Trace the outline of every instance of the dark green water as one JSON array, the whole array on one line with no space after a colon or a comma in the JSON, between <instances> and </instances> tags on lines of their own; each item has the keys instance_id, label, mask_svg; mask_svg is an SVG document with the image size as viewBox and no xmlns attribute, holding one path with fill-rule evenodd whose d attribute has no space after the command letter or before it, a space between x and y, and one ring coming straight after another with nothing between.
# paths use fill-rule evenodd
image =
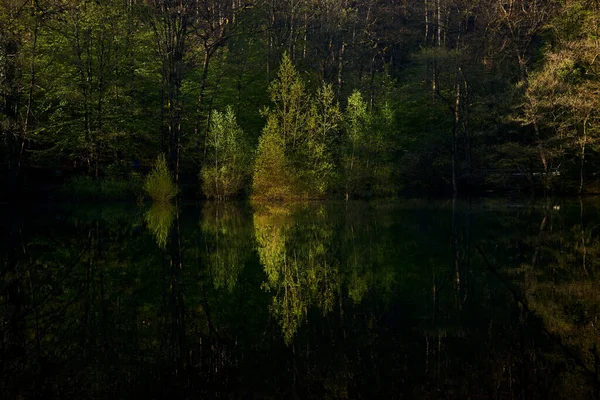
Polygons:
<instances>
[{"instance_id":1,"label":"dark green water","mask_svg":"<svg viewBox=\"0 0 600 400\"><path fill-rule=\"evenodd\" d=\"M600 398L600 200L531 202L495 200L433 202L413 201L382 203L315 203L288 205L215 204L141 207L130 205L80 206L58 205L18 211L0 208L1 239L0 246L0 397L8 399L49 398L226 398L268 399L401 398L505 398L509 399Z\"/></svg>"}]
</instances>

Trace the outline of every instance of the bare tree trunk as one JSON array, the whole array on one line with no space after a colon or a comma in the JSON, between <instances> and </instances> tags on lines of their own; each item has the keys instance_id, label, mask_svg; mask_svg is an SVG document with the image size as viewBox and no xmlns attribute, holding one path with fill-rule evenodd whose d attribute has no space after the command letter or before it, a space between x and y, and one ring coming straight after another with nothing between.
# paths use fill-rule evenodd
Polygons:
<instances>
[{"instance_id":1,"label":"bare tree trunk","mask_svg":"<svg viewBox=\"0 0 600 400\"><path fill-rule=\"evenodd\" d=\"M345 45L344 41L342 41L341 46L339 53L338 60L338 74L337 78L338 88L338 94L341 94L343 81L342 79L343 67L343 60L345 49Z\"/></svg>"},{"instance_id":2,"label":"bare tree trunk","mask_svg":"<svg viewBox=\"0 0 600 400\"><path fill-rule=\"evenodd\" d=\"M424 3L425 13L424 11L425 23L425 42L424 40L425 45L427 45L429 34L429 9L428 0L425 0Z\"/></svg>"},{"instance_id":3,"label":"bare tree trunk","mask_svg":"<svg viewBox=\"0 0 600 400\"><path fill-rule=\"evenodd\" d=\"M582 251L582 267L585 273L588 277L590 276L587 270L587 249L585 235L584 214L584 209L583 202L581 196L579 196L580 212L580 228L581 226L580 232Z\"/></svg>"},{"instance_id":4,"label":"bare tree trunk","mask_svg":"<svg viewBox=\"0 0 600 400\"><path fill-rule=\"evenodd\" d=\"M461 67L460 72L463 79L464 91L462 105L462 114L463 136L465 144L465 161L467 165L467 169L470 177L472 176L472 153L470 133L469 129L470 119L470 88L463 71Z\"/></svg>"},{"instance_id":5,"label":"bare tree trunk","mask_svg":"<svg viewBox=\"0 0 600 400\"><path fill-rule=\"evenodd\" d=\"M534 129L538 143L537 145L540 159L544 168L544 175L542 183L543 183L544 194L545 196L547 192L548 180L548 164L544 149L542 143L540 135L539 128L536 120L533 124L534 125Z\"/></svg>"},{"instance_id":6,"label":"bare tree trunk","mask_svg":"<svg viewBox=\"0 0 600 400\"><path fill-rule=\"evenodd\" d=\"M441 6L440 1L442 0L436 0L437 24L437 47L441 47L441 42L442 44L441 37L442 32L441 15Z\"/></svg>"},{"instance_id":7,"label":"bare tree trunk","mask_svg":"<svg viewBox=\"0 0 600 400\"><path fill-rule=\"evenodd\" d=\"M104 69L106 53L105 55L104 37L102 36L100 40L98 75L98 83L97 122L97 127L95 145L95 175L97 180L99 177L99 168L100 146L100 140L102 135L103 125L103 97L105 82ZM104 35L103 31L102 35Z\"/></svg>"},{"instance_id":8,"label":"bare tree trunk","mask_svg":"<svg viewBox=\"0 0 600 400\"><path fill-rule=\"evenodd\" d=\"M459 81L457 80L455 84L455 98L454 117L452 131L452 150L451 148L452 156L452 180L453 192L455 195L458 191L456 175L457 166L456 168L457 138L457 132L460 122L461 90L461 86Z\"/></svg>"},{"instance_id":9,"label":"bare tree trunk","mask_svg":"<svg viewBox=\"0 0 600 400\"><path fill-rule=\"evenodd\" d=\"M208 74L210 61L212 55L210 49L205 44L205 53L203 62L201 79L200 86L200 91L198 96L197 113L195 131L196 135L200 133L201 112L204 105L205 92L208 78ZM210 118L208 118L206 127L208 130L208 125Z\"/></svg>"},{"instance_id":10,"label":"bare tree trunk","mask_svg":"<svg viewBox=\"0 0 600 400\"><path fill-rule=\"evenodd\" d=\"M270 61L272 56L273 48L273 32L275 25L275 0L272 0L271 7L270 29L267 29L267 42L268 40L267 49L266 71L267 75L267 82L270 82Z\"/></svg>"},{"instance_id":11,"label":"bare tree trunk","mask_svg":"<svg viewBox=\"0 0 600 400\"><path fill-rule=\"evenodd\" d=\"M290 7L290 29L289 38L290 44L289 42L290 59L295 62L295 36L294 38L295 32L295 9L296 7L295 0L291 0Z\"/></svg>"},{"instance_id":12,"label":"bare tree trunk","mask_svg":"<svg viewBox=\"0 0 600 400\"><path fill-rule=\"evenodd\" d=\"M583 123L583 136L581 144L581 151L580 174L580 183L578 193L582 194L584 186L584 174L585 154L587 138L587 123L589 116L590 115L587 115Z\"/></svg>"},{"instance_id":13,"label":"bare tree trunk","mask_svg":"<svg viewBox=\"0 0 600 400\"><path fill-rule=\"evenodd\" d=\"M308 24L308 15L306 10L305 9L304 16L304 29L303 46L302 55L303 59L306 59L307 51L307 44Z\"/></svg>"}]
</instances>

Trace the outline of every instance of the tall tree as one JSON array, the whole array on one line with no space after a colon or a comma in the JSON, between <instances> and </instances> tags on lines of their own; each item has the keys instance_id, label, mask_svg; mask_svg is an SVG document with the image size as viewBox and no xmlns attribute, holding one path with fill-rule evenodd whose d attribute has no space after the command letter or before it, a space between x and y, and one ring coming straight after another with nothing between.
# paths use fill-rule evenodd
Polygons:
<instances>
[{"instance_id":1,"label":"tall tree","mask_svg":"<svg viewBox=\"0 0 600 400\"><path fill-rule=\"evenodd\" d=\"M180 136L182 127L184 100L182 94L182 86L184 75L184 58L186 50L186 43L196 12L196 2L189 0L147 0L148 10L148 21L154 32L157 53L162 63L161 71L163 87L163 107L166 113L166 126L164 119L162 128L163 144L167 149L169 166L174 179L178 182L180 154Z\"/></svg>"},{"instance_id":2,"label":"tall tree","mask_svg":"<svg viewBox=\"0 0 600 400\"><path fill-rule=\"evenodd\" d=\"M298 180L303 160L300 149L306 144L307 134L307 125L309 121L309 104L305 87L289 56L284 54L278 74L277 79L271 83L269 90L274 107L263 110L267 120L259 141L253 179L253 190L255 196L268 198L295 197L303 195L298 189L301 184ZM272 179L279 175L280 179Z\"/></svg>"},{"instance_id":3,"label":"tall tree","mask_svg":"<svg viewBox=\"0 0 600 400\"><path fill-rule=\"evenodd\" d=\"M251 163L251 152L243 131L238 124L233 109L230 105L223 113L215 110L212 115L210 128L207 134L208 153L205 166L202 170L201 175L203 192L207 197L222 200L239 194L245 187L249 180L250 174L248 168Z\"/></svg>"}]
</instances>

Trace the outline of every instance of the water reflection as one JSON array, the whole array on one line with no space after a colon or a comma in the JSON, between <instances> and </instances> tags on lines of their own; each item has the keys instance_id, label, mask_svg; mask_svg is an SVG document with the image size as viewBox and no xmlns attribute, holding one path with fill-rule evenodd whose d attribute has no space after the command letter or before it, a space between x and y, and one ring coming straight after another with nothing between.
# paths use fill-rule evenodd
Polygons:
<instances>
[{"instance_id":1,"label":"water reflection","mask_svg":"<svg viewBox=\"0 0 600 400\"><path fill-rule=\"evenodd\" d=\"M325 314L331 312L335 303L339 300L342 278L334 246L336 233L324 207L304 205L262 205L255 206L254 223L260 260L264 268L266 279L262 287L272 295L271 310L273 315L279 322L286 342L290 343L301 321L306 319L309 307L316 306Z\"/></svg>"},{"instance_id":2,"label":"water reflection","mask_svg":"<svg viewBox=\"0 0 600 400\"><path fill-rule=\"evenodd\" d=\"M203 254L215 289L225 288L231 293L239 279L241 273L254 248L254 242L252 238L252 220L248 218L241 203L211 202L203 205L200 223L202 234L202 243L196 243L203 248Z\"/></svg>"},{"instance_id":3,"label":"water reflection","mask_svg":"<svg viewBox=\"0 0 600 400\"><path fill-rule=\"evenodd\" d=\"M521 204L503 201L430 203L311 203L286 205L206 203L199 208L179 205L146 209L125 206L45 208L24 213L4 212L0 248L0 373L0 392L7 397L199 397L400 398L563 398L600 398L598 257L600 253L600 209L593 199L566 203Z\"/></svg>"},{"instance_id":4,"label":"water reflection","mask_svg":"<svg viewBox=\"0 0 600 400\"><path fill-rule=\"evenodd\" d=\"M556 212L561 208L546 206L540 219L539 230L534 238L529 239L536 245L531 262L522 264L518 270L519 276L519 285L524 296L524 302L530 311L541 319L550 338L555 341L569 354L571 363L567 382L557 382L578 388L577 393L582 397L598 396L598 388L595 393L588 390L590 382L597 386L600 382L600 296L598 275L600 244L598 220L585 213L585 202L580 198L577 207L572 207L568 215ZM562 222L565 217L569 220L569 225ZM592 207L593 212L597 212L597 207Z\"/></svg>"},{"instance_id":5,"label":"water reflection","mask_svg":"<svg viewBox=\"0 0 600 400\"><path fill-rule=\"evenodd\" d=\"M159 247L165 249L166 247L168 237L171 230L171 227L175 218L176 206L168 202L153 202L146 212L144 217L147 227L154 236Z\"/></svg>"}]
</instances>

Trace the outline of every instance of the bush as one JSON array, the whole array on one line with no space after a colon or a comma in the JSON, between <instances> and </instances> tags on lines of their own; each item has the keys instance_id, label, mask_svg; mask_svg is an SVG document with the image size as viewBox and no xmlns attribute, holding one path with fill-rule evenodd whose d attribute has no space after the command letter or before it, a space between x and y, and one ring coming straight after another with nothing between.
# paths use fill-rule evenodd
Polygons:
<instances>
[{"instance_id":1,"label":"bush","mask_svg":"<svg viewBox=\"0 0 600 400\"><path fill-rule=\"evenodd\" d=\"M260 137L254 169L253 182L253 198L257 199L274 200L283 200L299 197L296 191L292 190L294 181L284 153L284 142L282 138L271 132L267 132Z\"/></svg>"},{"instance_id":2,"label":"bush","mask_svg":"<svg viewBox=\"0 0 600 400\"><path fill-rule=\"evenodd\" d=\"M132 173L128 176L111 176L100 179L96 179L88 176L79 176L75 177L66 183L62 191L66 197L78 200L126 200L138 198L141 191L141 176L136 173Z\"/></svg>"},{"instance_id":3,"label":"bush","mask_svg":"<svg viewBox=\"0 0 600 400\"><path fill-rule=\"evenodd\" d=\"M82 199L89 199L98 198L100 195L100 186L98 182L93 178L88 176L76 176L68 181L62 189L62 191L67 197L81 200Z\"/></svg>"},{"instance_id":4,"label":"bush","mask_svg":"<svg viewBox=\"0 0 600 400\"><path fill-rule=\"evenodd\" d=\"M174 198L177 195L178 191L177 187L173 181L169 170L167 164L165 157L161 154L157 158L154 168L146 178L144 184L144 190L154 201L163 202L167 202Z\"/></svg>"}]
</instances>

